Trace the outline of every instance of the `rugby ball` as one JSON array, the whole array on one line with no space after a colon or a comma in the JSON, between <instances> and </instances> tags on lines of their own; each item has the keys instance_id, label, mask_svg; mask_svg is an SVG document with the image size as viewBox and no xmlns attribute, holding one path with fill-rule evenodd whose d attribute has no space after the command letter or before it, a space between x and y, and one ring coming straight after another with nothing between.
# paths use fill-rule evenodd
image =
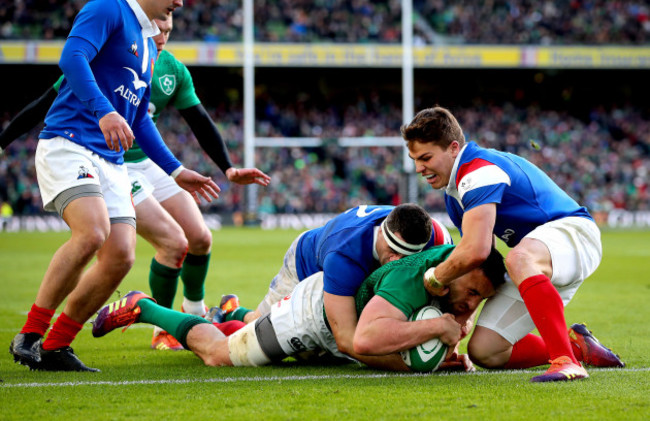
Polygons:
<instances>
[{"instance_id":1,"label":"rugby ball","mask_svg":"<svg viewBox=\"0 0 650 421\"><path fill-rule=\"evenodd\" d=\"M434 338L424 343L407 350L400 352L402 358L406 365L414 372L431 372L436 370L442 363L445 359L449 347L437 338ZM438 308L431 306L424 306L413 313L409 320L413 321L429 319L440 317L442 313Z\"/></svg>"}]
</instances>

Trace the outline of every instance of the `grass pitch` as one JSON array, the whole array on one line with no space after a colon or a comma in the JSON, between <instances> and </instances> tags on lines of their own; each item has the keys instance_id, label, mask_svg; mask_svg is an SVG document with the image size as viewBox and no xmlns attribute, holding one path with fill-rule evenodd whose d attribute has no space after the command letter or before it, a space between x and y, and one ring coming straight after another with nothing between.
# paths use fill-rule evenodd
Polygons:
<instances>
[{"instance_id":1,"label":"grass pitch","mask_svg":"<svg viewBox=\"0 0 650 421\"><path fill-rule=\"evenodd\" d=\"M603 233L604 259L596 273L585 282L566 310L567 323L586 322L600 340L620 354L629 366L621 370L590 369L590 379L574 383L530 384L528 379L543 370L485 371L469 374L408 375L380 372L353 364L321 367L295 362L260 368L207 368L189 352L154 351L150 349L151 327L135 324L124 333L118 331L94 340L87 325L72 345L85 364L102 369L102 373L59 373L34 372L14 363L6 348L22 326L53 252L69 237L67 233L0 233L0 279L3 286L0 333L0 395L0 419L96 420L147 419L205 419L212 418L270 420L335 419L371 420L388 419L613 419L647 419L650 408L650 328L650 309L647 303L650 292L650 232L608 231ZM285 252L297 231L264 231L254 228L227 228L214 233L214 244L206 292L206 302L214 306L224 293L238 293L244 306L254 307L265 294L269 281L278 272ZM122 294L133 289L148 291L148 269L154 250L139 237L136 264L119 289ZM180 308L182 284L174 306Z\"/></svg>"}]
</instances>

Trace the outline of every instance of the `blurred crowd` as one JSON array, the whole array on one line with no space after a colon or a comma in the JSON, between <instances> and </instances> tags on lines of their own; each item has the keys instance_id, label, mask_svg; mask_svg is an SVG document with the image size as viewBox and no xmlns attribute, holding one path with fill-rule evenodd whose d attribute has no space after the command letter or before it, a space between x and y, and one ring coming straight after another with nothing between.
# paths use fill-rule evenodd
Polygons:
<instances>
[{"instance_id":1,"label":"blurred crowd","mask_svg":"<svg viewBox=\"0 0 650 421\"><path fill-rule=\"evenodd\" d=\"M415 42L419 44L446 43L485 44L531 44L554 45L579 44L615 44L644 45L650 40L650 6L647 1L637 0L509 0L471 1L413 0ZM254 0L255 40L262 42L324 42L363 43L367 42L396 43L401 41L401 2L396 0ZM0 0L0 39L63 39L67 35L74 17L87 0ZM185 0L185 6L175 12L175 29L172 40L183 41L229 42L242 40L243 15L240 2L221 0Z\"/></svg>"},{"instance_id":2,"label":"blurred crowd","mask_svg":"<svg viewBox=\"0 0 650 421\"><path fill-rule=\"evenodd\" d=\"M257 206L260 213L338 212L360 203L397 204L404 200L403 146L339 147L335 138L342 136L398 136L402 110L390 107L373 107L371 100L338 108L294 108L268 104L257 112L256 136L283 136L322 137L323 145L316 147L265 147L256 149L255 165L273 178L268 188L257 188ZM616 209L650 210L649 174L650 168L650 119L632 108L594 109L587 118L580 119L562 112L546 110L533 106L522 108L509 104L497 106L478 103L471 107L452 109L464 129L466 137L482 145L522 155L544 170L576 200L594 212ZM194 137L176 111L162 113L158 126L171 149L187 167L214 177L222 189L221 197L212 204L202 206L205 212L237 212L246 210L244 187L229 184L223 175L200 149ZM38 132L34 130L10 146L0 158L0 201L8 201L17 215L43 213L33 164ZM210 110L228 144L232 159L236 166L243 166L243 119L241 110L224 107ZM444 211L443 193L431 189L419 179L419 202L430 211ZM9 116L3 116L2 123L8 122Z\"/></svg>"}]
</instances>

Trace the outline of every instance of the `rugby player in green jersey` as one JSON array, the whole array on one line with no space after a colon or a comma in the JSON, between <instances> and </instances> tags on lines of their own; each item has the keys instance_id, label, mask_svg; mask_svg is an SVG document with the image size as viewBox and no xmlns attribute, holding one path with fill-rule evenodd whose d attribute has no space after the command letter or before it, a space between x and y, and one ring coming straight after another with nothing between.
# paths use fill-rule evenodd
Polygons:
<instances>
[{"instance_id":1,"label":"rugby player in green jersey","mask_svg":"<svg viewBox=\"0 0 650 421\"><path fill-rule=\"evenodd\" d=\"M386 264L371 274L360 287L355 297L359 320L355 333L353 359L372 367L390 370L409 370L398 353L437 337L453 350L463 336L469 332L473 314L482 300L495 294L495 289L504 282L505 268L502 256L495 249L482 266L453 281L446 296L434 298L426 292L421 280L427 268L445 260L453 249L454 245L441 245ZM215 325L202 318L173 311L158 305L143 293L135 291L101 309L93 325L93 336L100 337L117 328L139 322L158 325L170 332L188 349L194 352L207 366L257 366L279 361L288 356L307 351L321 351L339 358L351 358L339 351L324 313L322 272L318 272L299 283L290 295L272 307L271 312L227 337L220 332ZM413 322L407 321L412 313L422 306L433 303L446 313L438 318Z\"/></svg>"},{"instance_id":2,"label":"rugby player in green jersey","mask_svg":"<svg viewBox=\"0 0 650 421\"><path fill-rule=\"evenodd\" d=\"M175 181L150 160L139 147L136 138L132 147L124 155L132 187L132 194L136 212L137 232L155 248L156 253L151 262L149 281L153 297L163 306L172 308L177 289L179 274L184 285L182 310L191 314L204 315L206 311L204 301L204 285L209 264L212 241L211 233L191 195L180 188ZM226 145L214 123L196 95L192 78L187 68L170 53L163 50L172 29L171 15L166 21L155 20L161 32L155 39L159 55L154 67L149 108L149 113L155 122L163 109L170 104L177 108L192 130L201 147L224 173L230 182L244 185L254 183L265 186L270 182L270 177L256 168L235 168L230 159ZM15 139L42 121L54 99L63 80L62 76L48 91L21 111L0 135L0 149L5 148ZM156 327L150 347L161 350L171 349L178 350L183 347L170 335Z\"/></svg>"}]
</instances>

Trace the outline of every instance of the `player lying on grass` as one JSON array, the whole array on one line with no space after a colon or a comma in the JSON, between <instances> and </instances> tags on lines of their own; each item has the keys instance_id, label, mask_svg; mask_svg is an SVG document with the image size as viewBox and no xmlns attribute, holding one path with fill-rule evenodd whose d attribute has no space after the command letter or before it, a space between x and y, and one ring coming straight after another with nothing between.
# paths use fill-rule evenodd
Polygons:
<instances>
[{"instance_id":1,"label":"player lying on grass","mask_svg":"<svg viewBox=\"0 0 650 421\"><path fill-rule=\"evenodd\" d=\"M323 272L316 273L299 283L289 295L272 307L270 312L227 337L206 319L173 311L158 305L144 293L134 291L101 309L93 325L93 336L100 337L117 328L139 322L157 325L169 332L187 348L195 353L207 366L258 366L280 361L288 356L307 351L323 351L339 358L353 358L372 367L390 370L409 370L397 352L409 349L433 338L438 338L453 350L462 337L469 331L472 315L482 300L493 295L496 287L504 282L505 269L502 256L495 249L482 266L453 281L446 296L435 300L436 305L447 313L438 318L411 322L407 320L415 310L431 303L432 298L426 291L421 281L424 272L430 265L442 262L453 251L454 245L442 245L392 262L381 267L364 280L354 297L356 309L360 317L354 336L352 356L339 352L324 311L323 295Z\"/></svg>"},{"instance_id":2,"label":"player lying on grass","mask_svg":"<svg viewBox=\"0 0 650 421\"><path fill-rule=\"evenodd\" d=\"M248 323L270 312L271 307L291 292L298 283L317 272L323 272L324 305L331 329L341 352L349 354L353 352L352 345L358 314L355 309L354 294L367 276L383 264L437 245L451 243L451 235L440 222L433 220L423 208L415 204L402 204L398 206L359 206L348 210L335 217L322 227L307 231L298 236L286 252L281 269L271 282L266 295L255 311L240 307L236 295L224 296L220 306L227 314L225 320L240 320Z\"/></svg>"}]
</instances>

